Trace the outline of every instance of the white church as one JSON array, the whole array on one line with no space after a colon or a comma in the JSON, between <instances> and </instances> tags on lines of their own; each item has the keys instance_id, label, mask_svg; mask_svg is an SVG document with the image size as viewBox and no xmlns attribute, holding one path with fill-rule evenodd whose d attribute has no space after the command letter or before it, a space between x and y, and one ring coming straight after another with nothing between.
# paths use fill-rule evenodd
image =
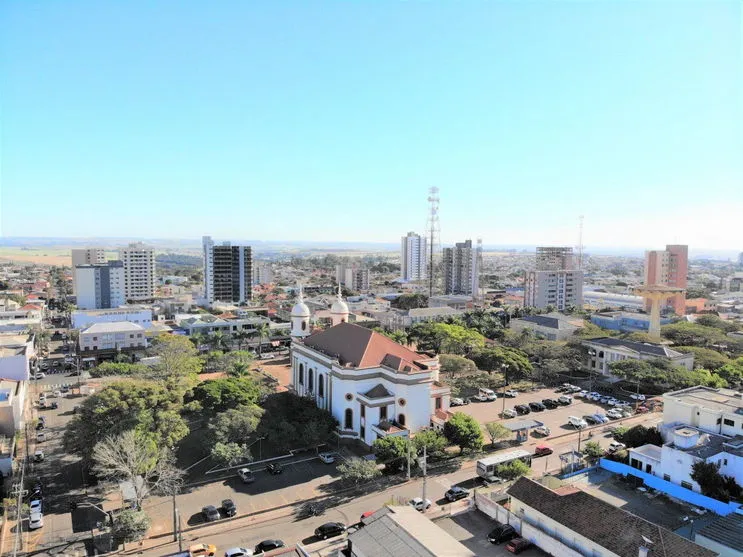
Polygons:
<instances>
[{"instance_id":1,"label":"white church","mask_svg":"<svg viewBox=\"0 0 743 557\"><path fill-rule=\"evenodd\" d=\"M441 427L448 417L450 389L439 382L439 358L416 352L374 331L348 322L349 310L339 291L331 309L332 327L311 335L310 324L311 313L304 301L301 286L298 299L291 313L292 354L291 358L293 388L298 395L312 397L318 406L327 410L339 421L339 437L346 439L357 439L370 446L377 438L393 435L408 436L424 428Z\"/></svg>"}]
</instances>

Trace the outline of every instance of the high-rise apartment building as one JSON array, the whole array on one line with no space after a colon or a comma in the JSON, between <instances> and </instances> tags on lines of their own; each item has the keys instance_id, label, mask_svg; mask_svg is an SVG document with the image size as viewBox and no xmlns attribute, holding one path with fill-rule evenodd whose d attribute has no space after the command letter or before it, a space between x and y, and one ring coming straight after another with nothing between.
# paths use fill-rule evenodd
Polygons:
<instances>
[{"instance_id":1,"label":"high-rise apartment building","mask_svg":"<svg viewBox=\"0 0 743 557\"><path fill-rule=\"evenodd\" d=\"M357 264L336 264L336 282L351 290L358 291L364 291L369 289L370 274L368 269L362 267Z\"/></svg>"},{"instance_id":2,"label":"high-rise apartment building","mask_svg":"<svg viewBox=\"0 0 743 557\"><path fill-rule=\"evenodd\" d=\"M583 301L583 275L582 271L575 269L575 262L572 247L537 247L536 256L536 270L527 272L525 279L524 306L540 309L546 309L549 305L560 311L571 305L582 309Z\"/></svg>"},{"instance_id":3,"label":"high-rise apartment building","mask_svg":"<svg viewBox=\"0 0 743 557\"><path fill-rule=\"evenodd\" d=\"M458 243L453 247L443 248L443 264L444 294L472 295L476 296L478 292L479 266L477 250L473 249L471 240Z\"/></svg>"},{"instance_id":4,"label":"high-rise apartment building","mask_svg":"<svg viewBox=\"0 0 743 557\"><path fill-rule=\"evenodd\" d=\"M225 241L222 245L215 245L210 236L203 236L205 296L210 304L217 301L232 303L245 303L252 299L252 251L250 246L234 246Z\"/></svg>"},{"instance_id":5,"label":"high-rise apartment building","mask_svg":"<svg viewBox=\"0 0 743 557\"><path fill-rule=\"evenodd\" d=\"M76 304L79 309L87 310L92 309L106 309L120 307L126 303L125 292L125 273L123 263L119 261L113 261L103 264L86 264L75 266L74 274L77 291Z\"/></svg>"},{"instance_id":6,"label":"high-rise apartment building","mask_svg":"<svg viewBox=\"0 0 743 557\"><path fill-rule=\"evenodd\" d=\"M667 245L665 250L656 250L646 251L645 258L645 286L666 286L687 289L688 261L688 245ZM686 307L686 293L679 293L668 299L665 307L672 308L677 315L684 315Z\"/></svg>"},{"instance_id":7,"label":"high-rise apartment building","mask_svg":"<svg viewBox=\"0 0 743 557\"><path fill-rule=\"evenodd\" d=\"M74 268L80 265L97 265L106 263L105 250L102 248L77 248L71 250L71 263L73 270L73 293L76 293L76 282Z\"/></svg>"},{"instance_id":8,"label":"high-rise apartment building","mask_svg":"<svg viewBox=\"0 0 743 557\"><path fill-rule=\"evenodd\" d=\"M416 281L428 279L428 244L427 239L413 232L409 232L406 236L402 237L401 242L401 279L404 281Z\"/></svg>"},{"instance_id":9,"label":"high-rise apartment building","mask_svg":"<svg viewBox=\"0 0 743 557\"><path fill-rule=\"evenodd\" d=\"M155 266L155 253L153 248L140 243L131 243L126 247L119 249L120 259L124 267L124 280L125 294L127 302L134 302L152 300L155 296L156 281Z\"/></svg>"},{"instance_id":10,"label":"high-rise apartment building","mask_svg":"<svg viewBox=\"0 0 743 557\"><path fill-rule=\"evenodd\" d=\"M252 269L252 284L255 285L268 284L273 282L273 272L270 264L265 262L255 263Z\"/></svg>"}]
</instances>

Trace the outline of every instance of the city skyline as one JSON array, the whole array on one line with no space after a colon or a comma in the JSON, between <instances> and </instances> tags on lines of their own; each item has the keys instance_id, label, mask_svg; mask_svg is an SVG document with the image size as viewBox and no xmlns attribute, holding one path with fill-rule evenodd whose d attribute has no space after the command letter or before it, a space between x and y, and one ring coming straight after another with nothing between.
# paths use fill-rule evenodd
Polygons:
<instances>
[{"instance_id":1,"label":"city skyline","mask_svg":"<svg viewBox=\"0 0 743 557\"><path fill-rule=\"evenodd\" d=\"M135 2L119 5L78 2L68 6L5 4L1 9L0 48L15 55L0 60L5 80L2 86L3 146L0 232L5 236L67 236L264 238L268 241L334 241L342 225L344 240L392 243L409 229L424 234L427 187L441 188L441 243L482 236L485 245L577 245L579 215L585 215L585 246L656 249L668 244L689 244L692 250L741 250L739 225L718 215L720 199L731 216L743 212L741 161L740 3L658 4L540 4L422 5L393 3L333 5L324 11L302 6L182 3L177 11ZM364 226L349 226L337 217L343 215Z\"/></svg>"}]
</instances>

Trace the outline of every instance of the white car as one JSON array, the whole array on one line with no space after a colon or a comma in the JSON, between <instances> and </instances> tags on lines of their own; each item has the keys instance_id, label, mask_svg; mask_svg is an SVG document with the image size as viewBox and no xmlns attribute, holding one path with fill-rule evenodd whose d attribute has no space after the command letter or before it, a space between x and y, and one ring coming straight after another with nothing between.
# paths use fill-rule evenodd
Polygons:
<instances>
[{"instance_id":1,"label":"white car","mask_svg":"<svg viewBox=\"0 0 743 557\"><path fill-rule=\"evenodd\" d=\"M505 409L502 413L503 418L513 418L517 416L517 412L515 410L508 408L509 409Z\"/></svg>"},{"instance_id":2,"label":"white car","mask_svg":"<svg viewBox=\"0 0 743 557\"><path fill-rule=\"evenodd\" d=\"M426 510L430 508L432 504L428 498L424 501L421 497L417 497L410 500L409 504L415 508L416 510L421 511Z\"/></svg>"},{"instance_id":3,"label":"white car","mask_svg":"<svg viewBox=\"0 0 743 557\"><path fill-rule=\"evenodd\" d=\"M506 397L513 398L517 396L518 395L518 391L513 389L508 389L510 390L506 390L504 393Z\"/></svg>"},{"instance_id":4,"label":"white car","mask_svg":"<svg viewBox=\"0 0 743 557\"><path fill-rule=\"evenodd\" d=\"M551 432L549 428L549 427L542 425L544 426L541 426L537 427L533 430L535 434L543 436L549 436Z\"/></svg>"},{"instance_id":5,"label":"white car","mask_svg":"<svg viewBox=\"0 0 743 557\"><path fill-rule=\"evenodd\" d=\"M33 379L38 380L45 378L46 376L47 375L43 372L36 372Z\"/></svg>"},{"instance_id":6,"label":"white car","mask_svg":"<svg viewBox=\"0 0 743 557\"><path fill-rule=\"evenodd\" d=\"M30 502L30 511L32 514L35 513L41 513L42 509L42 501L37 499Z\"/></svg>"},{"instance_id":7,"label":"white car","mask_svg":"<svg viewBox=\"0 0 743 557\"><path fill-rule=\"evenodd\" d=\"M608 450L612 453L622 449L626 448L626 445L620 442L616 441L612 441L609 445Z\"/></svg>"},{"instance_id":8,"label":"white car","mask_svg":"<svg viewBox=\"0 0 743 557\"><path fill-rule=\"evenodd\" d=\"M29 529L37 529L43 527L43 516L41 512L31 512L29 520Z\"/></svg>"},{"instance_id":9,"label":"white car","mask_svg":"<svg viewBox=\"0 0 743 557\"><path fill-rule=\"evenodd\" d=\"M224 554L225 557L253 557L253 552L247 548L237 547L232 547L234 548L227 549Z\"/></svg>"},{"instance_id":10,"label":"white car","mask_svg":"<svg viewBox=\"0 0 743 557\"><path fill-rule=\"evenodd\" d=\"M332 453L328 452L323 452L318 455L320 459L323 463L330 464L334 463L335 461L335 457Z\"/></svg>"},{"instance_id":11,"label":"white car","mask_svg":"<svg viewBox=\"0 0 743 557\"><path fill-rule=\"evenodd\" d=\"M251 483L255 481L255 477L253 473L249 468L243 468L238 470L237 474L241 479L243 483Z\"/></svg>"},{"instance_id":12,"label":"white car","mask_svg":"<svg viewBox=\"0 0 743 557\"><path fill-rule=\"evenodd\" d=\"M46 439L46 435L45 433L40 431L41 432L37 432L36 437L36 439L37 443L44 442Z\"/></svg>"},{"instance_id":13,"label":"white car","mask_svg":"<svg viewBox=\"0 0 743 557\"><path fill-rule=\"evenodd\" d=\"M646 400L646 397L644 395L640 394L634 394L630 395L631 400L644 401Z\"/></svg>"},{"instance_id":14,"label":"white car","mask_svg":"<svg viewBox=\"0 0 743 557\"><path fill-rule=\"evenodd\" d=\"M575 396L578 397L586 397L589 395L588 391L584 390L580 390L582 391L575 393Z\"/></svg>"},{"instance_id":15,"label":"white car","mask_svg":"<svg viewBox=\"0 0 743 557\"><path fill-rule=\"evenodd\" d=\"M623 415L621 411L615 408L613 408L608 411L606 415L610 418L615 419L619 419L623 417Z\"/></svg>"},{"instance_id":16,"label":"white car","mask_svg":"<svg viewBox=\"0 0 743 557\"><path fill-rule=\"evenodd\" d=\"M55 390L53 394L55 398L56 397L62 397L63 395L63 393L59 390Z\"/></svg>"},{"instance_id":17,"label":"white car","mask_svg":"<svg viewBox=\"0 0 743 557\"><path fill-rule=\"evenodd\" d=\"M39 449L37 449L34 454L34 461L36 462L40 462L44 460L44 454L43 450Z\"/></svg>"}]
</instances>

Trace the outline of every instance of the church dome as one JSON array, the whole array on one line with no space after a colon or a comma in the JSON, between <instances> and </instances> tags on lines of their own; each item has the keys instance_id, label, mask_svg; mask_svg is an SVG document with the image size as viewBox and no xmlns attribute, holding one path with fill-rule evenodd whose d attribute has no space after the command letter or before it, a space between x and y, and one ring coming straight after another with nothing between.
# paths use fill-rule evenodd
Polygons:
<instances>
[{"instance_id":1,"label":"church dome","mask_svg":"<svg viewBox=\"0 0 743 557\"><path fill-rule=\"evenodd\" d=\"M335 301L332 305L330 310L331 314L342 315L349 315L349 309L347 303L342 299L341 288L339 284L338 290L337 297Z\"/></svg>"},{"instance_id":2,"label":"church dome","mask_svg":"<svg viewBox=\"0 0 743 557\"><path fill-rule=\"evenodd\" d=\"M297 302L293 307L291 313L291 317L295 317L308 318L311 314L308 306L304 302L303 289L300 283L299 292Z\"/></svg>"}]
</instances>

